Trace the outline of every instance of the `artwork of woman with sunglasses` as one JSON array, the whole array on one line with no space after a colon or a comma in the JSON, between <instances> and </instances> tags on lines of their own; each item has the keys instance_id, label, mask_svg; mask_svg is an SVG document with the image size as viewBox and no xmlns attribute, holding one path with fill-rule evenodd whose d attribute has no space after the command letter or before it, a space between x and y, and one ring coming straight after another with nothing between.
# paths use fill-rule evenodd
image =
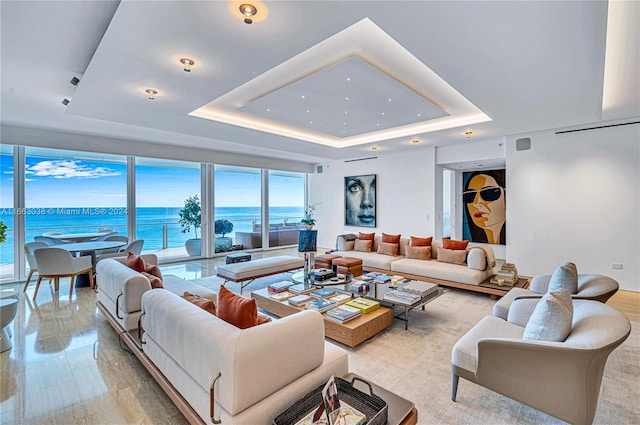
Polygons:
<instances>
[{"instance_id":1,"label":"artwork of woman with sunglasses","mask_svg":"<svg viewBox=\"0 0 640 425\"><path fill-rule=\"evenodd\" d=\"M505 184L505 170L489 170L470 173L463 173L464 186L463 195L463 202L466 208L463 226L464 238L476 242L482 242L492 244L506 244L506 231L505 227L506 215Z\"/></svg>"}]
</instances>

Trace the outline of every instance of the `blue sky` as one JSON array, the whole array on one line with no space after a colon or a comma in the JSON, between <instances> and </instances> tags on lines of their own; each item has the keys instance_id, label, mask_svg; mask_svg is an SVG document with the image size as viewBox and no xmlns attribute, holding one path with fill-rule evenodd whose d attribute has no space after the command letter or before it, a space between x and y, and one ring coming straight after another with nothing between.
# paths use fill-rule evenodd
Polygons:
<instances>
[{"instance_id":1,"label":"blue sky","mask_svg":"<svg viewBox=\"0 0 640 425\"><path fill-rule=\"evenodd\" d=\"M25 179L25 206L31 207L126 207L126 164L120 163L58 158L47 158L28 156L26 160ZM200 193L200 172L198 168L172 168L138 165L136 169L136 194L138 207L182 207L186 198ZM260 206L261 180L259 173L241 173L222 171L217 171L215 179L216 183L216 206ZM270 205L275 206L302 206L304 202L304 189L303 180L290 177L271 175L270 180ZM12 156L2 154L0 158L0 207L9 208L13 206L13 171Z\"/></svg>"}]
</instances>

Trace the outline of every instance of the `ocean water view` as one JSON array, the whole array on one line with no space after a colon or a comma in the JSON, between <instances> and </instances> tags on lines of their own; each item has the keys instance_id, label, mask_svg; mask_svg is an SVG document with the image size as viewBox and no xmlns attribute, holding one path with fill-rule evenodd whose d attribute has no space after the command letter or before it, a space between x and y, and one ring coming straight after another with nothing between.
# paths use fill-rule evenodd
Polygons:
<instances>
[{"instance_id":1,"label":"ocean water view","mask_svg":"<svg viewBox=\"0 0 640 425\"><path fill-rule=\"evenodd\" d=\"M75 233L95 232L102 228L107 228L127 236L127 209L123 207L96 207L76 208L66 207L50 208L28 208L18 213L26 215L26 230L25 241L29 242L44 232ZM183 233L179 221L179 212L182 207L136 207L136 239L144 239L144 251L150 251L183 247L186 240L194 237L193 227L189 233ZM226 219L234 223L233 231L225 236L235 239L235 232L253 232L253 222L260 223L261 217L261 207L215 207L215 220ZM13 248L14 234L14 212L12 208L0 209L0 219L8 227L6 243L0 244L0 264L10 264L14 262ZM298 222L304 215L304 206L269 207L269 224ZM198 229L198 237L202 237Z\"/></svg>"}]
</instances>

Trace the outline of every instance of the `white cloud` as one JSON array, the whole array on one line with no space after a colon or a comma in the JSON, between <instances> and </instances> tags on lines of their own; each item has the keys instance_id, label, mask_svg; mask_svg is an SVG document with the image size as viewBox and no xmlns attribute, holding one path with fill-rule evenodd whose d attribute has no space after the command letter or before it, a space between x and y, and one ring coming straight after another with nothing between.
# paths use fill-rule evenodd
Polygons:
<instances>
[{"instance_id":1,"label":"white cloud","mask_svg":"<svg viewBox=\"0 0 640 425\"><path fill-rule=\"evenodd\" d=\"M34 165L26 167L25 174L32 176L43 177L49 177L57 179L78 178L97 178L102 177L117 176L121 174L120 172L106 167L91 167L83 164L78 161L68 160L50 160L46 161L41 161Z\"/></svg>"}]
</instances>

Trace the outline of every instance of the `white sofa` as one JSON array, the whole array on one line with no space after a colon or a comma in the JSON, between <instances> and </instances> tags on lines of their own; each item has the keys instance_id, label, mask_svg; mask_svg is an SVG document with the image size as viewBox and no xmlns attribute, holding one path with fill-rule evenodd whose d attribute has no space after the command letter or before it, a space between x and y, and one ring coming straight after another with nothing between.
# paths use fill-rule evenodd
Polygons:
<instances>
[{"instance_id":1,"label":"white sofa","mask_svg":"<svg viewBox=\"0 0 640 425\"><path fill-rule=\"evenodd\" d=\"M120 325L126 331L138 329L138 321L141 310L141 299L144 293L152 289L150 282L144 275L126 266L126 257L104 259L98 262L96 268L96 281L98 285L97 304L105 309ZM207 298L215 299L216 293L208 289L173 275L165 275L163 279L163 286L168 290L179 295L183 295L185 291ZM157 265L157 257L152 254L141 256L147 264Z\"/></svg>"},{"instance_id":2,"label":"white sofa","mask_svg":"<svg viewBox=\"0 0 640 425\"><path fill-rule=\"evenodd\" d=\"M406 248L410 242L410 238L400 238L399 251L398 256L393 256L377 253L378 246L381 241L381 236L376 236L372 248L372 252L364 252L352 250L348 235L340 235L337 239L337 249L331 254L362 259L364 270L386 271L403 275L428 278L437 280L439 284L446 284L446 282L457 283L467 285L472 289L492 276L495 265L495 257L492 247L488 245L468 245L466 264L460 265L436 261L438 248L442 248L442 241L433 240L431 245L432 259L428 260L411 259L405 258ZM450 285L459 287L461 285Z\"/></svg>"},{"instance_id":3,"label":"white sofa","mask_svg":"<svg viewBox=\"0 0 640 425\"><path fill-rule=\"evenodd\" d=\"M211 423L210 415L224 424L230 423L260 425L272 423L273 419L295 401L326 381L331 375L342 376L348 374L348 358L344 350L324 340L324 321L319 313L308 310L247 329L239 329L168 291L152 290L142 296L143 352L162 375L189 405L187 411L181 409L190 422ZM213 410L209 400L214 398Z\"/></svg>"}]
</instances>

